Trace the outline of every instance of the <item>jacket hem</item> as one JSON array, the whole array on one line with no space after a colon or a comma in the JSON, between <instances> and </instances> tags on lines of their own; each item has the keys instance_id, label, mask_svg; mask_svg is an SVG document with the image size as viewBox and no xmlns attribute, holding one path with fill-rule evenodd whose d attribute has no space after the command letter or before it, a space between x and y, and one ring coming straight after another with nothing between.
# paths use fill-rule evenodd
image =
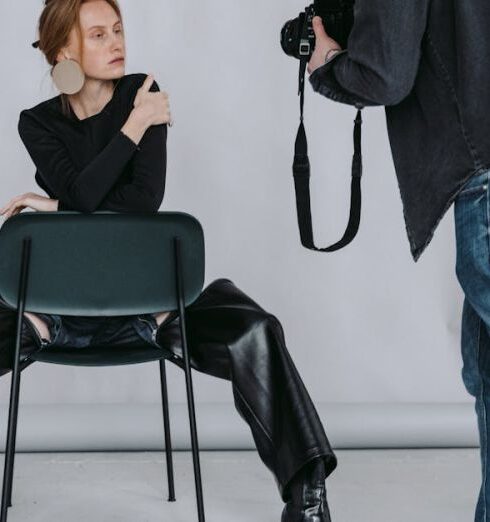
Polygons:
<instances>
[{"instance_id":1,"label":"jacket hem","mask_svg":"<svg viewBox=\"0 0 490 522\"><path fill-rule=\"evenodd\" d=\"M428 245L431 241L440 222L448 210L467 181L474 176L478 175L487 170L490 170L490 165L488 166L481 166L471 171L469 175L465 177L462 183L457 189L449 198L446 204L430 231L423 244L418 247L414 245L411 250L414 261L417 262ZM410 244L412 244L412 240L408 232ZM409 232L408 226L406 231Z\"/></svg>"}]
</instances>

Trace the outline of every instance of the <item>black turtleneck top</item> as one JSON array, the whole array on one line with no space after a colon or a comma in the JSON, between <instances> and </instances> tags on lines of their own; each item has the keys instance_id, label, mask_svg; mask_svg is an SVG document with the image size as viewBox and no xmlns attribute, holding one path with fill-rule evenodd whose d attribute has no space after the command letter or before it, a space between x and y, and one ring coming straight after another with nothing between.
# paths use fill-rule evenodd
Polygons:
<instances>
[{"instance_id":1,"label":"black turtleneck top","mask_svg":"<svg viewBox=\"0 0 490 522\"><path fill-rule=\"evenodd\" d=\"M146 74L139 73L126 75L117 80L112 98L99 113L80 120L71 108L69 116L62 113L61 94L29 109L21 110L17 129L37 169L35 175L36 182L51 198L59 199L58 210L73 210L83 212L92 212L98 210L109 210L119 212L144 211L153 212L158 211L164 196L166 173L166 150L167 124L149 126L138 146L120 130L131 113L137 92L146 78ZM158 84L154 81L149 91L159 91Z\"/></svg>"}]
</instances>

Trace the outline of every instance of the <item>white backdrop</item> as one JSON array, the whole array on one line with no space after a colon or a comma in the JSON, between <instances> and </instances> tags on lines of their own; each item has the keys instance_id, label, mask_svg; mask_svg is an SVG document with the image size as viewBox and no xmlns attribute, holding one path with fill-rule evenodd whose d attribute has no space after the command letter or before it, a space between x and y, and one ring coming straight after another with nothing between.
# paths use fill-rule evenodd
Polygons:
<instances>
[{"instance_id":1,"label":"white backdrop","mask_svg":"<svg viewBox=\"0 0 490 522\"><path fill-rule=\"evenodd\" d=\"M279 31L286 20L295 17L304 6L301 2L285 0L266 7L259 0L121 1L126 33L126 73L153 72L162 90L168 91L175 124L169 131L167 185L162 209L190 212L202 222L206 239L206 284L219 277L227 277L282 322L288 348L318 408L334 446L476 444L472 400L461 382L460 321L463 296L454 273L455 253L452 207L441 223L431 244L417 264L411 258L382 107L363 110L363 204L360 231L352 244L337 253L324 254L308 251L299 244L291 167L294 140L299 119L297 88L298 61L283 54L279 44ZM140 447L161 446L161 420L158 416L159 385L157 364L103 368L84 368L37 364L22 373L18 450L68 444L63 434L80 435L80 423L100 419L103 430L84 433L79 446L112 447L124 429L134 429L130 442ZM1 206L20 192L42 192L34 181L35 168L16 131L19 112L57 94L42 54L30 45L37 38L36 25L42 6L42 0L1 1L0 29L3 43L0 52L4 80L1 85ZM341 237L348 220L354 108L331 101L313 92L307 81L305 114L312 167L312 200L317 244L328 245ZM198 416L205 447L253 447L252 435L234 410L230 383L194 372ZM183 439L187 436L183 372L171 365L168 378L173 415ZM0 379L1 434L4 438L10 376ZM64 432L59 417L72 414ZM141 416L135 429L133 421L135 413ZM47 437L39 437L41 422ZM140 430L146 423L156 429ZM227 420L217 431L216 423Z\"/></svg>"}]
</instances>

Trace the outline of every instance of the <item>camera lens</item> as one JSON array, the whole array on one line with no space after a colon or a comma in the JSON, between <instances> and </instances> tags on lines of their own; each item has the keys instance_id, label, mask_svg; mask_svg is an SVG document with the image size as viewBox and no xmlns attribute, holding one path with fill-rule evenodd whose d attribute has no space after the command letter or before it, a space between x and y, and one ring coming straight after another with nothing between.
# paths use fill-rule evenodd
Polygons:
<instances>
[{"instance_id":1,"label":"camera lens","mask_svg":"<svg viewBox=\"0 0 490 522\"><path fill-rule=\"evenodd\" d=\"M290 20L285 23L281 30L281 46L284 52L288 55L293 57L297 57L297 48L296 50L297 43L298 23L297 19L293 19L295 20Z\"/></svg>"}]
</instances>

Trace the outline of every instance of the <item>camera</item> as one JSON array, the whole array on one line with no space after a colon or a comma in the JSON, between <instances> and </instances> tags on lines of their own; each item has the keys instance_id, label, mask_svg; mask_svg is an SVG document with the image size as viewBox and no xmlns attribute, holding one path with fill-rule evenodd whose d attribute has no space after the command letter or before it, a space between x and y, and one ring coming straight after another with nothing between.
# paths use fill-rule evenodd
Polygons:
<instances>
[{"instance_id":1,"label":"camera","mask_svg":"<svg viewBox=\"0 0 490 522\"><path fill-rule=\"evenodd\" d=\"M309 5L297 18L287 21L284 25L281 31L281 46L284 52L288 55L296 58L309 60L313 52L315 45L315 36L312 24L312 20L314 16L320 16L327 33L330 36L340 44L342 48L346 48L348 37L353 25L354 19L354 0L315 0L313 4Z\"/></svg>"},{"instance_id":2,"label":"camera","mask_svg":"<svg viewBox=\"0 0 490 522\"><path fill-rule=\"evenodd\" d=\"M312 223L310 196L310 164L308 156L308 145L303 116L304 104L305 71L315 48L315 35L312 22L314 16L320 16L325 30L343 49L347 48L348 39L354 24L354 0L314 0L298 17L285 23L281 30L280 41L282 49L286 54L299 59L298 93L300 100L300 121L294 147L293 173L297 216L301 242L304 247L314 251L332 252L347 246L355 237L359 228L361 208L361 188L360 183L362 172L361 131L362 119L361 114L362 104L356 103L357 111L354 128L354 152L351 173L351 202L349 220L342 238L334 244L322 248L315 246Z\"/></svg>"}]
</instances>

